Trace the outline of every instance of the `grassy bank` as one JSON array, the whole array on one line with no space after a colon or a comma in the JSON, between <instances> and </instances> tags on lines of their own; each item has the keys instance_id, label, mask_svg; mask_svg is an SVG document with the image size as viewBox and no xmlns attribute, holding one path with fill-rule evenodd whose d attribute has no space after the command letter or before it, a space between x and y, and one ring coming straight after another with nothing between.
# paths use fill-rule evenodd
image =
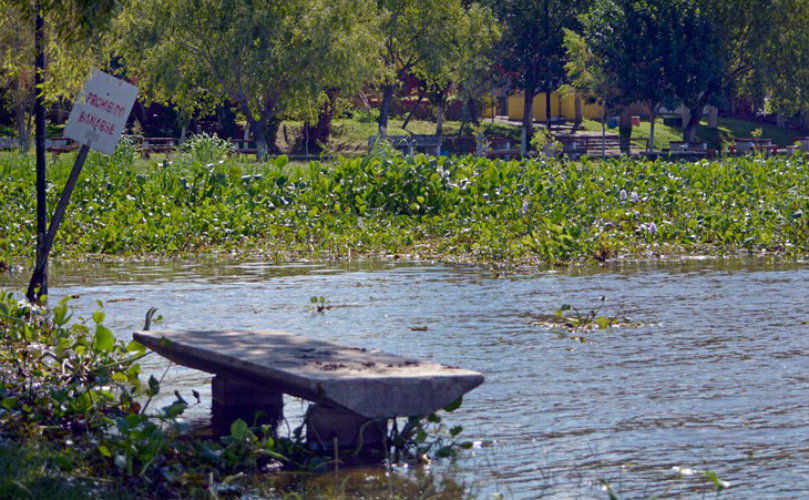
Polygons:
<instances>
[{"instance_id":1,"label":"grassy bank","mask_svg":"<svg viewBox=\"0 0 809 500\"><path fill-rule=\"evenodd\" d=\"M764 123L760 123L733 118L721 117L718 121L718 127L714 129L707 127L707 122L703 121L698 128L697 132L697 136L713 145L723 144L726 145L734 144L734 138L748 138L753 136L753 131L760 129L762 133L761 138L772 140L774 144L781 146L788 146L794 144L796 136L802 136L806 135L805 131L791 130Z\"/></svg>"},{"instance_id":2,"label":"grassy bank","mask_svg":"<svg viewBox=\"0 0 809 500\"><path fill-rule=\"evenodd\" d=\"M775 253L793 256L805 255L809 248L809 164L802 155L787 159L737 158L691 164L623 160L570 162L543 161L507 162L470 158L402 158L388 151L373 157L343 159L330 163L288 165L284 157L263 165L219 158L201 147L196 153L175 156L171 163L136 162L130 150L109 158L91 155L54 248L55 254L68 257L89 254L120 255L172 255L218 251L250 252L271 257L341 258L369 254L410 254L475 262L493 261L547 265L648 254L731 253ZM33 157L4 153L0 159L0 261L31 256L34 248ZM67 155L50 167L50 201L53 207L72 163Z\"/></svg>"},{"instance_id":3,"label":"grassy bank","mask_svg":"<svg viewBox=\"0 0 809 500\"><path fill-rule=\"evenodd\" d=\"M671 141L682 141L682 129L679 127L673 127L664 124L662 118L655 121L655 150L668 149ZM650 122L643 120L638 127L633 127L632 132L632 138L635 144L647 144L650 137ZM602 125L600 121L585 119L581 125L583 129L592 132L602 132ZM606 129L606 134L619 134L618 127Z\"/></svg>"}]
</instances>

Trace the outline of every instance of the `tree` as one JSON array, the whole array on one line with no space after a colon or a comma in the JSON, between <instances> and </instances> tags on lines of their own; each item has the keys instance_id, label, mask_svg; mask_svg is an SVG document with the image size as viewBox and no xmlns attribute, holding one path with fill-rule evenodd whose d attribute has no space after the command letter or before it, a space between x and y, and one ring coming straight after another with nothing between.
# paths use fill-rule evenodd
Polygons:
<instances>
[{"instance_id":1,"label":"tree","mask_svg":"<svg viewBox=\"0 0 809 500\"><path fill-rule=\"evenodd\" d=\"M14 116L18 140L22 151L28 151L29 146L35 100L36 96L34 78L35 69L31 63L35 59L34 52L34 35L33 30L18 29L26 24L22 11L19 7L5 6L0 17L0 52L2 56L2 72L0 72L0 90L9 109Z\"/></svg>"},{"instance_id":2,"label":"tree","mask_svg":"<svg viewBox=\"0 0 809 500\"><path fill-rule=\"evenodd\" d=\"M23 21L16 29L33 33L33 75L35 95L33 109L36 138L36 184L37 214L37 265L30 281L26 296L32 302L39 302L41 297L47 295L48 285L47 259L48 251L45 244L48 230L47 201L46 191L47 187L45 148L45 104L48 87L46 77L46 18L51 41L57 39L66 47L99 47L98 39L105 32L118 5L117 0L101 0L90 2L79 0L0 0L0 10L4 17L13 15L15 9ZM66 66L73 69L72 75L82 75L74 81L83 81L82 65Z\"/></svg>"},{"instance_id":3,"label":"tree","mask_svg":"<svg viewBox=\"0 0 809 500\"><path fill-rule=\"evenodd\" d=\"M604 0L596 2L585 20L585 37L597 52L604 55L614 70L626 101L635 99L646 103L654 119L655 104L680 102L690 110L683 128L683 139L692 141L706 105L716 104L725 93L735 87L737 92L753 86L762 92L774 73L768 70L768 64L773 61L772 54L788 46L780 42L785 32L798 33L798 6L806 0Z\"/></svg>"},{"instance_id":4,"label":"tree","mask_svg":"<svg viewBox=\"0 0 809 500\"><path fill-rule=\"evenodd\" d=\"M464 21L459 27L460 35L457 62L457 83L459 95L466 103L469 113L471 122L475 125L479 125L479 112L477 106L478 100L491 89L495 82L496 78L494 70L496 62L496 48L502 36L502 27L491 8L480 4L474 3L467 6L464 15Z\"/></svg>"},{"instance_id":5,"label":"tree","mask_svg":"<svg viewBox=\"0 0 809 500\"><path fill-rule=\"evenodd\" d=\"M526 153L533 131L532 105L534 97L541 92L545 92L548 126L551 126L550 94L566 81L565 60L565 50L563 46L563 28L575 29L578 24L577 15L583 11L583 6L590 2L578 1L544 0L505 0L499 3L498 13L504 25L504 32L501 44L501 60L504 69L512 74L514 82L524 93L521 151Z\"/></svg>"},{"instance_id":6,"label":"tree","mask_svg":"<svg viewBox=\"0 0 809 500\"><path fill-rule=\"evenodd\" d=\"M284 111L305 106L313 108L327 89L357 87L372 70L378 53L378 18L373 0L291 0L284 2L265 0L169 0L157 3L146 0L133 0L117 26L122 39L119 47L128 71L136 75L148 94L160 101L170 102L187 111L202 109L226 101L234 102L251 129L260 158L266 155L268 140L274 145L277 126Z\"/></svg>"},{"instance_id":7,"label":"tree","mask_svg":"<svg viewBox=\"0 0 809 500\"><path fill-rule=\"evenodd\" d=\"M684 140L692 140L706 105L732 94L762 97L769 92L779 96L795 96L801 92L798 82L786 83L789 77L801 73L801 66L787 67L791 62L800 60L807 45L800 40L805 29L807 2L803 0L692 0L686 19L691 18L695 37L703 39L694 43L694 62L685 65L695 68L689 71L694 79L685 90L677 89L678 96L689 109L689 117L684 126ZM708 77L710 67L720 79ZM776 106L780 106L783 101L776 96ZM705 71L697 77L695 71ZM787 86L780 87L779 80ZM794 109L787 106L783 110Z\"/></svg>"},{"instance_id":8,"label":"tree","mask_svg":"<svg viewBox=\"0 0 809 500\"><path fill-rule=\"evenodd\" d=\"M386 136L390 109L395 92L399 84L415 73L418 66L432 65L446 53L448 34L453 27L452 21L458 18L462 9L460 0L378 0L378 5L384 20L382 25L383 41L381 55L385 70L381 83L382 97L378 122L378 135Z\"/></svg>"},{"instance_id":9,"label":"tree","mask_svg":"<svg viewBox=\"0 0 809 500\"><path fill-rule=\"evenodd\" d=\"M728 63L728 54L723 44L718 21L714 17L716 13L700 6L698 1L690 0L672 0L661 7L668 29L661 41L662 48L669 54L664 61L664 75L680 103L690 110L687 122L683 124L683 141L693 141L705 106L709 104L718 104L717 100L722 89L724 73Z\"/></svg>"},{"instance_id":10,"label":"tree","mask_svg":"<svg viewBox=\"0 0 809 500\"><path fill-rule=\"evenodd\" d=\"M414 68L414 72L424 83L424 89L436 112L436 135L442 136L445 110L450 95L460 90L467 101L477 98L482 91L482 84L492 72L493 64L491 53L500 33L496 20L491 10L474 3L466 7L458 3L445 11L444 26L440 49L425 55Z\"/></svg>"},{"instance_id":11,"label":"tree","mask_svg":"<svg viewBox=\"0 0 809 500\"><path fill-rule=\"evenodd\" d=\"M0 69L0 94L14 116L18 140L23 151L28 151L33 125L34 105L37 94L35 82L35 68L32 63L35 59L35 34L34 17L29 8L20 3L0 2ZM53 33L44 40L45 64L48 78L43 82L41 95L46 106L54 104L77 93L92 66L104 66L108 58L106 52L83 42L61 38L58 33ZM44 19L44 25L58 26L58 14L54 12Z\"/></svg>"},{"instance_id":12,"label":"tree","mask_svg":"<svg viewBox=\"0 0 809 500\"><path fill-rule=\"evenodd\" d=\"M759 82L768 96L773 109L783 114L793 115L806 113L809 109L809 0L779 0L777 3L778 11L770 13L771 23L777 27L770 38L765 41L764 51L768 56L761 58L753 71L754 75L750 79Z\"/></svg>"},{"instance_id":13,"label":"tree","mask_svg":"<svg viewBox=\"0 0 809 500\"><path fill-rule=\"evenodd\" d=\"M654 151L654 135L656 118L661 105L674 103L675 93L670 81L666 79L666 64L671 56L667 42L669 18L666 14L664 4L669 0L598 0L583 18L584 31L587 44L604 63L606 70L615 77L615 85L621 91L617 101L625 106L634 102L644 102L650 114L650 128L649 151ZM622 127L622 140L628 141L626 129Z\"/></svg>"},{"instance_id":14,"label":"tree","mask_svg":"<svg viewBox=\"0 0 809 500\"><path fill-rule=\"evenodd\" d=\"M568 61L565 66L570 82L570 87L579 95L591 102L600 104L602 112L602 158L606 153L606 128L607 114L619 97L621 92L615 85L616 77L606 69L604 63L588 46L583 36L571 30L566 29L564 33L564 45Z\"/></svg>"}]
</instances>

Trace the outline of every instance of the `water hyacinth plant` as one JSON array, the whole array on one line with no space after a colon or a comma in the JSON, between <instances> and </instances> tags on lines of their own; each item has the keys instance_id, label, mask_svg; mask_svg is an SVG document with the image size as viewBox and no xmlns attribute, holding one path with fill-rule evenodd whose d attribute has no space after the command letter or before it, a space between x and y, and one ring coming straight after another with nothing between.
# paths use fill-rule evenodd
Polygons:
<instances>
[{"instance_id":1,"label":"water hyacinth plant","mask_svg":"<svg viewBox=\"0 0 809 500\"><path fill-rule=\"evenodd\" d=\"M801 154L788 158L739 158L691 163L626 160L566 162L555 160L502 161L473 157L405 157L386 149L364 158L342 158L329 163L290 164L285 156L266 163L249 163L212 154L202 138L195 154L177 155L170 162L134 161L124 153L107 158L91 154L54 248L54 254L68 257L86 254L137 255L171 255L217 251L248 252L275 257L339 258L372 254L404 254L479 262L489 261L551 265L660 254L707 254L766 253L798 258L809 250L809 164ZM33 199L30 193L33 177L32 157L3 152L0 165L0 260L31 256L35 245ZM52 165L52 204L70 169L69 155Z\"/></svg>"}]
</instances>

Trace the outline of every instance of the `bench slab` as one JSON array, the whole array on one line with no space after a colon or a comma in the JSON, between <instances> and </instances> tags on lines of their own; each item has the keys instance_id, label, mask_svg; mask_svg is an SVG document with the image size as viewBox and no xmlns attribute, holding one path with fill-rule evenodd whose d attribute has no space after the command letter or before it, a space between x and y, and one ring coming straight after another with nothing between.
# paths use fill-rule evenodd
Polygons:
<instances>
[{"instance_id":1,"label":"bench slab","mask_svg":"<svg viewBox=\"0 0 809 500\"><path fill-rule=\"evenodd\" d=\"M386 418L428 415L448 405L483 382L485 378L478 372L436 364L364 349L344 346L288 333L268 331L198 330L194 331L143 331L133 334L137 341L161 355L179 364L221 376L239 378L264 387L269 391L280 392L328 406L339 406L366 418Z\"/></svg>"}]
</instances>

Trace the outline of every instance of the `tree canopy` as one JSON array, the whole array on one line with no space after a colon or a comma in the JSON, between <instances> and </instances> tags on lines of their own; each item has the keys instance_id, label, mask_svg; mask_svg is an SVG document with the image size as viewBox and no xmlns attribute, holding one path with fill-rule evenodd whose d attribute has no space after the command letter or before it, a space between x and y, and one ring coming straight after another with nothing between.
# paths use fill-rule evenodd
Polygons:
<instances>
[{"instance_id":1,"label":"tree canopy","mask_svg":"<svg viewBox=\"0 0 809 500\"><path fill-rule=\"evenodd\" d=\"M193 112L233 107L251 130L260 151L272 147L279 120L290 117L307 122L331 119L337 97L373 87L380 90L379 134L385 134L391 102L403 82L421 81L440 118L449 98L458 97L469 103L473 118L476 98L493 87L494 75L513 91L524 92L524 144L533 130L533 98L575 80L573 87L598 95L599 101L620 104L643 101L654 115L663 104L682 104L691 111L683 130L685 140L692 139L706 104L727 104L733 96L744 96L760 107L792 115L809 111L809 76L805 63L809 58L809 0L332 0L162 0L104 0L92 2L76 0L0 0L1 100L16 116L16 127L24 145L29 134L37 72L33 69L35 7L39 5L44 18L48 77L39 84L40 96L50 103L74 95L92 65L115 70L136 80L146 98L175 106L186 120ZM112 18L116 28L116 44L106 39ZM602 84L582 83L598 73Z\"/></svg>"},{"instance_id":2,"label":"tree canopy","mask_svg":"<svg viewBox=\"0 0 809 500\"><path fill-rule=\"evenodd\" d=\"M109 59L109 51L105 50L111 18L117 13L117 2L50 1L40 3L45 29L44 45L45 67L43 82L40 86L40 95L46 105L54 104L64 97L70 98L79 91L92 66L107 66ZM14 116L17 135L23 150L27 150L30 143L35 98L37 94L35 59L35 17L34 2L14 0L0 0L0 93L6 106Z\"/></svg>"},{"instance_id":3,"label":"tree canopy","mask_svg":"<svg viewBox=\"0 0 809 500\"><path fill-rule=\"evenodd\" d=\"M146 0L131 0L117 27L121 36L118 48L128 69L151 97L164 102L170 101L188 112L228 100L235 104L252 130L260 156L267 151L266 130L291 106L311 105L328 88L357 89L377 68L378 40L378 18L373 0L292 0L285 2L265 0L169 0L157 3Z\"/></svg>"}]
</instances>

